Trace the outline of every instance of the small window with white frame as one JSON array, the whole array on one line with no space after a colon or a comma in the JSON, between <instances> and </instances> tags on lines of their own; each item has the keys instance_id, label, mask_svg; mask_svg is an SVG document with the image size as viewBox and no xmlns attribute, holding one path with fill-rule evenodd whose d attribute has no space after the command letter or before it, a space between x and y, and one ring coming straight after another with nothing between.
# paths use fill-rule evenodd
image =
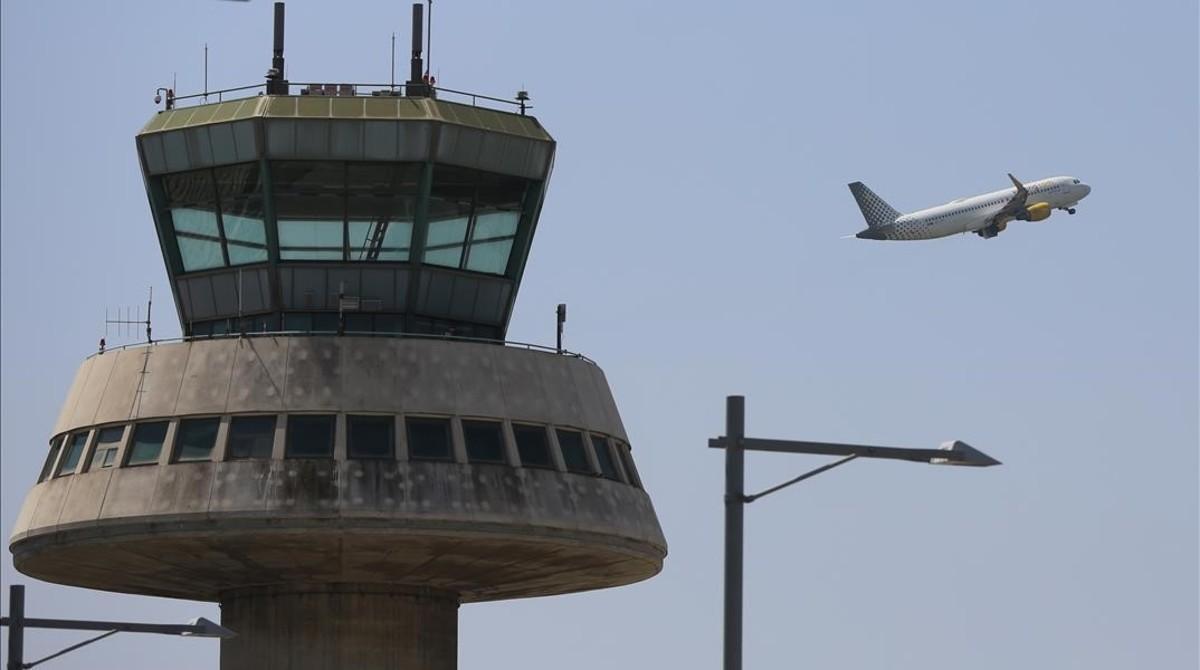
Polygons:
<instances>
[{"instance_id":1,"label":"small window with white frame","mask_svg":"<svg viewBox=\"0 0 1200 670\"><path fill-rule=\"evenodd\" d=\"M125 432L125 426L112 426L99 429L87 470L91 471L106 468L110 468L116 465L118 452Z\"/></svg>"}]
</instances>

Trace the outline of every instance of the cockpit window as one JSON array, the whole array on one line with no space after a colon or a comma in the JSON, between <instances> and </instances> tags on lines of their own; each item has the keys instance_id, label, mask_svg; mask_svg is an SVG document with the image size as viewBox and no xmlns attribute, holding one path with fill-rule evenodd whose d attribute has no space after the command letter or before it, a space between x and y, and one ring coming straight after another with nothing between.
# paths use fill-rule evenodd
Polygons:
<instances>
[{"instance_id":1,"label":"cockpit window","mask_svg":"<svg viewBox=\"0 0 1200 670\"><path fill-rule=\"evenodd\" d=\"M1079 184L1080 182L1080 180L1078 179L1073 179L1073 184Z\"/></svg>"}]
</instances>

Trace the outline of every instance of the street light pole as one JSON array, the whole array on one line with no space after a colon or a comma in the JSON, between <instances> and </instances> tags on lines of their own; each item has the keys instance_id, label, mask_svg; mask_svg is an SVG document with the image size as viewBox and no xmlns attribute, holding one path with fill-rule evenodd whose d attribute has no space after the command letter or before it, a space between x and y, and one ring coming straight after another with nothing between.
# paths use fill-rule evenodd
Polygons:
<instances>
[{"instance_id":1,"label":"street light pole","mask_svg":"<svg viewBox=\"0 0 1200 670\"><path fill-rule=\"evenodd\" d=\"M744 451L742 445L744 434L744 396L728 396L726 404L726 434L728 441L725 451L725 508L724 643L724 670L742 670L742 634L744 520Z\"/></svg>"},{"instance_id":2,"label":"street light pole","mask_svg":"<svg viewBox=\"0 0 1200 670\"><path fill-rule=\"evenodd\" d=\"M11 585L9 600L9 634L7 654L7 670L24 670L23 655L24 613L24 585Z\"/></svg>"},{"instance_id":3,"label":"street light pole","mask_svg":"<svg viewBox=\"0 0 1200 670\"><path fill-rule=\"evenodd\" d=\"M198 618L187 624L154 624L127 622L33 618L25 617L25 605L24 585L14 584L10 586L9 615L0 619L0 626L9 627L7 658L7 670L25 670L62 655L120 632L148 633L224 639L235 637L236 633L202 617ZM73 630L104 631L102 634L66 648L37 661L25 663L23 653L24 631L30 628Z\"/></svg>"},{"instance_id":4,"label":"street light pole","mask_svg":"<svg viewBox=\"0 0 1200 670\"><path fill-rule=\"evenodd\" d=\"M743 396L728 396L726 404L726 436L709 440L709 447L725 449L725 528L724 621L723 670L742 670L743 599L744 505L858 458L878 458L948 465L987 467L1001 463L961 441L947 442L938 449L919 449L833 443L746 438L745 433L745 405ZM744 455L746 450L838 456L842 458L804 473L780 484L747 496L744 490Z\"/></svg>"}]
</instances>

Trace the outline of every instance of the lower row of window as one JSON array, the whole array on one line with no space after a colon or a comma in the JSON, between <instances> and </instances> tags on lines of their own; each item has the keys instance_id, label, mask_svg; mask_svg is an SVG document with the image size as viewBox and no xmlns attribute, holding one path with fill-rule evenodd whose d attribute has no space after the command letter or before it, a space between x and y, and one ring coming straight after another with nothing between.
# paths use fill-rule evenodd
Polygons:
<instances>
[{"instance_id":1,"label":"lower row of window","mask_svg":"<svg viewBox=\"0 0 1200 670\"><path fill-rule=\"evenodd\" d=\"M505 422L480 419L460 419L463 452L468 463L510 464L515 466L556 469L555 449L566 472L599 476L641 487L628 445L603 435L572 429L514 422L510 424L516 463L508 455ZM55 437L38 481L105 468L158 464L165 450L170 456L167 462L213 461L222 418L216 417L179 419L172 445L167 445L170 421L159 421L103 427ZM285 417L284 458L333 458L338 414L294 414ZM396 417L389 415L349 415L345 415L346 456L351 459L396 459ZM277 415L236 415L228 418L224 460L270 459L273 453L278 422ZM455 437L450 417L403 417L402 422L409 460L455 461ZM125 454L119 453L129 430L130 434Z\"/></svg>"}]
</instances>

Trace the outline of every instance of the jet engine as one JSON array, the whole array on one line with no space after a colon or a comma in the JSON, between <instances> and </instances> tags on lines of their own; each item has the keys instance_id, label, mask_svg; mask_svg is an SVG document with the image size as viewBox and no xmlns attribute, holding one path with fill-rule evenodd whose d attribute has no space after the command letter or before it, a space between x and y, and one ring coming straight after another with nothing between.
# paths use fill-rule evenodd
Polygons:
<instances>
[{"instance_id":1,"label":"jet engine","mask_svg":"<svg viewBox=\"0 0 1200 670\"><path fill-rule=\"evenodd\" d=\"M981 229L974 231L976 234L985 239L990 239L995 237L1007 227L1007 221L1002 219L997 221L991 225L985 227Z\"/></svg>"},{"instance_id":2,"label":"jet engine","mask_svg":"<svg viewBox=\"0 0 1200 670\"><path fill-rule=\"evenodd\" d=\"M1034 204L1027 206L1022 214L1018 218L1024 221L1036 222L1044 220L1050 216L1052 212L1052 206L1047 202L1039 202Z\"/></svg>"}]
</instances>

